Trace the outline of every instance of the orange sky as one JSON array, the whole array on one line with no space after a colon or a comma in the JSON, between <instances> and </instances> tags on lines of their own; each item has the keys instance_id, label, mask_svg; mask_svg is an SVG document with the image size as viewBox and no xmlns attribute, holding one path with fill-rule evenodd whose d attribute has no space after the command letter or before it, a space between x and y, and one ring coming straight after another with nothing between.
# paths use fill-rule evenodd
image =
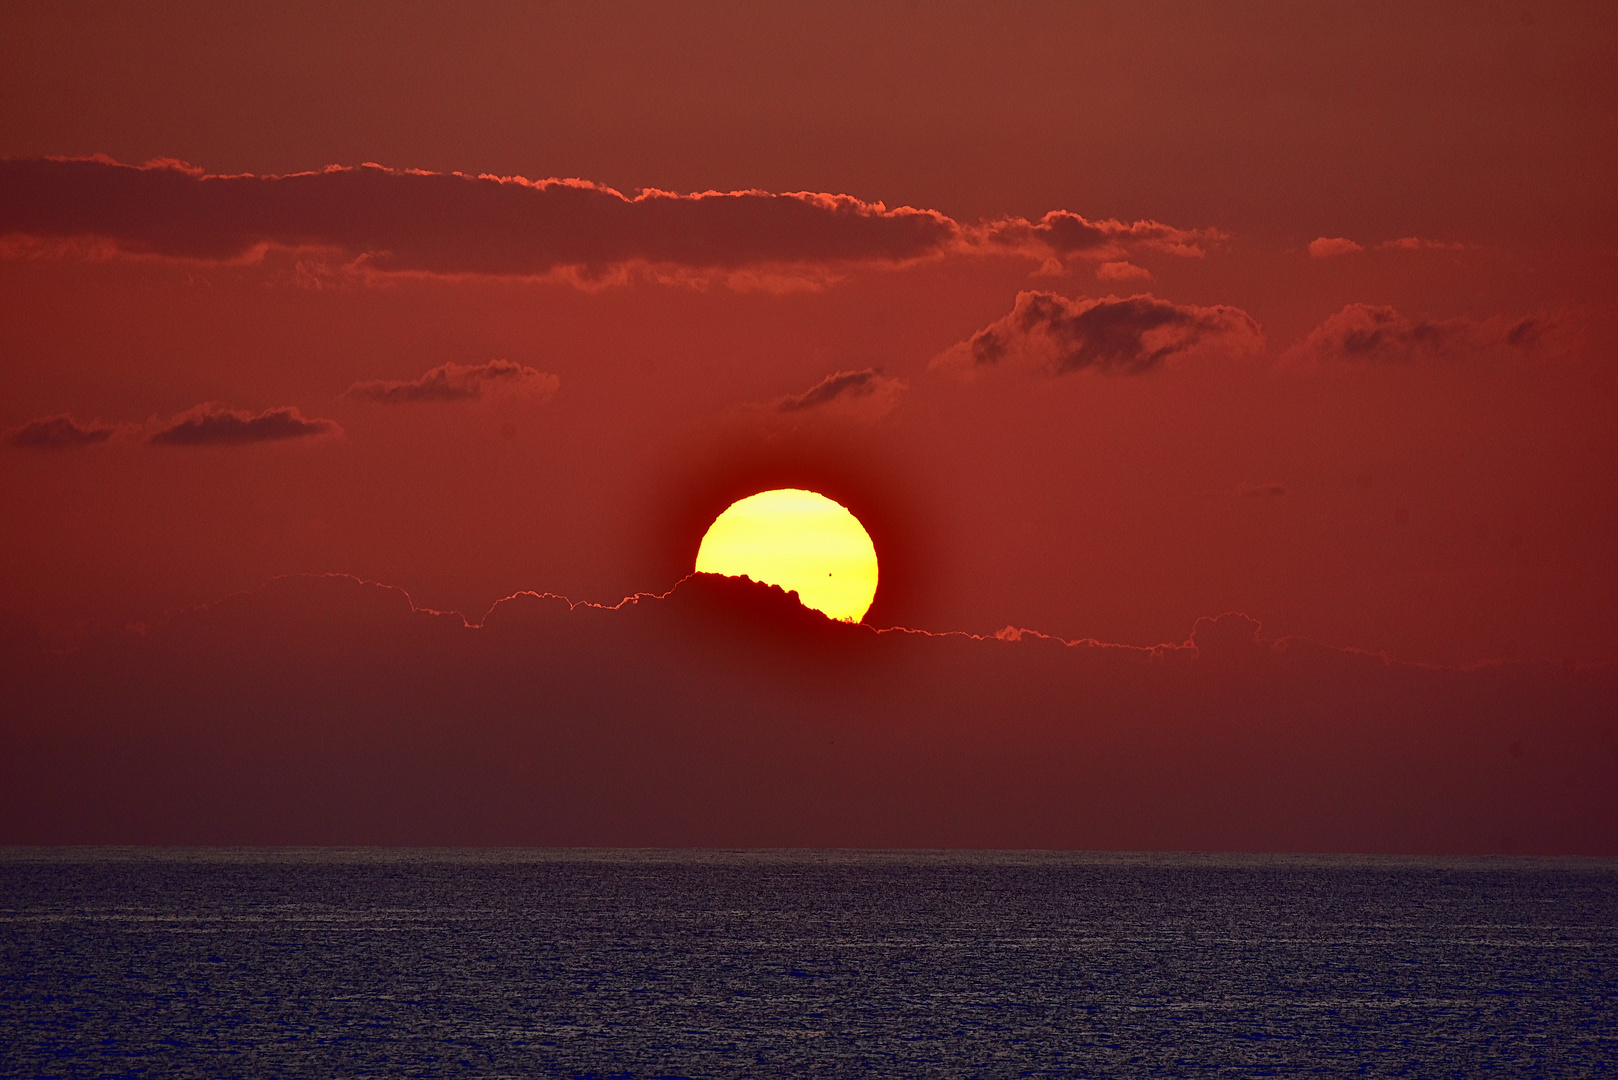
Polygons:
<instances>
[{"instance_id":1,"label":"orange sky","mask_svg":"<svg viewBox=\"0 0 1618 1080\"><path fill-rule=\"evenodd\" d=\"M523 589L600 602L669 589L690 569L704 527L730 500L769 487L813 487L858 513L884 561L871 623L990 634L1007 625L1137 646L1183 642L1197 618L1241 610L1266 632L1443 665L1536 657L1580 667L1618 661L1618 210L1618 17L1604 4L1406 5L709 5L342 5L284 4L242 13L205 4L13 6L0 15L0 485L0 609L58 643L256 588L275 575L338 572L406 589L418 606L481 614Z\"/></svg>"}]
</instances>

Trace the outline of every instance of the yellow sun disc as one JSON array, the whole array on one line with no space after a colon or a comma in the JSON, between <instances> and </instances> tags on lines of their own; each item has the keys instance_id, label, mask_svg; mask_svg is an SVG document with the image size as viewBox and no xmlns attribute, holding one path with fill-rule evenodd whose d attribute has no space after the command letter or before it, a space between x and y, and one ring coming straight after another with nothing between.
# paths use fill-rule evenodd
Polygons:
<instances>
[{"instance_id":1,"label":"yellow sun disc","mask_svg":"<svg viewBox=\"0 0 1618 1080\"><path fill-rule=\"evenodd\" d=\"M778 489L750 496L731 505L711 525L700 544L695 571L745 577L797 592L801 603L836 619L858 622L871 605L878 584L878 564L872 541L860 522L844 506L818 493L799 489Z\"/></svg>"}]
</instances>

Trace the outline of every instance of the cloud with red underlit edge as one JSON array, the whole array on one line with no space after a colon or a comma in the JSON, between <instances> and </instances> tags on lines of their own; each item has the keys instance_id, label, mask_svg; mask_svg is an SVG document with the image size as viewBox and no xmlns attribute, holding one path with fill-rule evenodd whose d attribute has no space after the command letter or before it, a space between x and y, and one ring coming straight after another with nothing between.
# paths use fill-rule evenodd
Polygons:
<instances>
[{"instance_id":1,"label":"cloud with red underlit edge","mask_svg":"<svg viewBox=\"0 0 1618 1080\"><path fill-rule=\"evenodd\" d=\"M1285 360L1292 363L1335 364L1405 364L1436 361L1459 362L1507 359L1564 352L1576 344L1567 321L1542 314L1514 317L1431 319L1406 315L1389 306L1352 303L1326 319L1286 353Z\"/></svg>"},{"instance_id":2,"label":"cloud with red underlit edge","mask_svg":"<svg viewBox=\"0 0 1618 1080\"><path fill-rule=\"evenodd\" d=\"M589 181L435 173L368 165L278 176L218 176L169 160L135 167L99 158L0 160L0 235L70 242L97 238L125 254L217 261L251 259L269 247L327 249L370 271L543 277L577 270L575 282L610 279L612 268L633 265L673 268L662 280L686 280L679 270L731 270L743 287L783 287L757 268L835 266L859 263L897 265L949 256L1013 256L1047 262L1069 259L1116 260L1133 249L1148 249L1181 257L1200 257L1227 237L1217 229L1183 229L1152 221L1093 221L1061 209L1034 221L1014 217L965 225L935 211L886 205L841 194L749 191L680 194L648 189L633 197ZM812 271L787 277L798 286L822 280Z\"/></svg>"},{"instance_id":3,"label":"cloud with red underlit edge","mask_svg":"<svg viewBox=\"0 0 1618 1080\"><path fill-rule=\"evenodd\" d=\"M346 392L346 397L381 404L411 404L477 401L489 396L520 396L536 400L547 400L557 392L561 381L557 376L509 361L495 360L479 365L468 365L450 362L431 369L417 379L404 381L379 380L355 382Z\"/></svg>"},{"instance_id":4,"label":"cloud with red underlit edge","mask_svg":"<svg viewBox=\"0 0 1618 1080\"><path fill-rule=\"evenodd\" d=\"M475 627L457 614L416 609L403 591L340 576L291 578L138 628L96 633L71 652L53 652L28 633L0 635L0 843L537 845L541 846L906 847L1489 853L1510 836L1518 853L1618 855L1618 753L1610 720L1618 701L1618 671L1524 662L1444 670L1294 639L1265 640L1259 621L1239 612L1196 620L1189 642L1134 648L1012 630L991 636L877 629L831 621L773 586L695 574L670 591L607 607L525 592L497 603Z\"/></svg>"},{"instance_id":5,"label":"cloud with red underlit edge","mask_svg":"<svg viewBox=\"0 0 1618 1080\"><path fill-rule=\"evenodd\" d=\"M32 420L5 433L5 441L13 447L42 450L65 450L104 443L120 430L117 426L94 421L81 422L66 413Z\"/></svg>"},{"instance_id":6,"label":"cloud with red underlit edge","mask_svg":"<svg viewBox=\"0 0 1618 1080\"><path fill-rule=\"evenodd\" d=\"M1110 375L1142 375L1193 355L1210 354L1228 358L1252 358L1264 352L1264 334L1257 321L1240 309L1222 305L1208 307L1176 304L1145 293L1128 297L1068 298L1047 291L1020 292L1010 313L932 360L933 367L968 376L1009 362L1058 375L1088 370Z\"/></svg>"},{"instance_id":7,"label":"cloud with red underlit edge","mask_svg":"<svg viewBox=\"0 0 1618 1080\"><path fill-rule=\"evenodd\" d=\"M164 447L234 447L254 444L339 435L342 429L332 420L305 417L296 407L289 406L267 409L258 413L233 409L220 402L207 402L179 414L157 427L146 439L150 445Z\"/></svg>"}]
</instances>

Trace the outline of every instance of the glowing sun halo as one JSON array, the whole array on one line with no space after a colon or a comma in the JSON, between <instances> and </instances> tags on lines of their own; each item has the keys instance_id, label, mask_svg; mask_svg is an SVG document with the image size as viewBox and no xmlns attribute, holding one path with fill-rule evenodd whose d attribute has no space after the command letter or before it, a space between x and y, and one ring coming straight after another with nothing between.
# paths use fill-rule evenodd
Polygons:
<instances>
[{"instance_id":1,"label":"glowing sun halo","mask_svg":"<svg viewBox=\"0 0 1618 1080\"><path fill-rule=\"evenodd\" d=\"M797 592L801 603L836 619L858 622L871 605L878 584L878 564L872 541L860 522L844 506L816 492L798 489L777 489L744 498L731 505L711 524L700 545L695 571L750 578Z\"/></svg>"}]
</instances>

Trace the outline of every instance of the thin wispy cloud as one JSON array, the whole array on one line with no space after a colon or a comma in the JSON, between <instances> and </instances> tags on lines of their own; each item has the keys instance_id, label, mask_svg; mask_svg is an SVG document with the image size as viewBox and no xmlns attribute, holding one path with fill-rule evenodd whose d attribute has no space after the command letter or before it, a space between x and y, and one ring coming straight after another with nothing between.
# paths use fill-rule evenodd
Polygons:
<instances>
[{"instance_id":1,"label":"thin wispy cloud","mask_svg":"<svg viewBox=\"0 0 1618 1080\"><path fill-rule=\"evenodd\" d=\"M837 372L827 376L813 387L799 394L788 395L776 401L776 409L783 413L796 413L838 406L864 405L882 413L891 409L897 397L907 386L902 381L885 375L878 369L870 368L861 370Z\"/></svg>"},{"instance_id":2,"label":"thin wispy cloud","mask_svg":"<svg viewBox=\"0 0 1618 1080\"><path fill-rule=\"evenodd\" d=\"M556 394L560 384L559 377L510 361L496 360L477 365L468 365L452 362L433 368L414 380L378 380L355 382L344 395L357 400L383 404L455 403L481 400L487 396L528 396L542 401Z\"/></svg>"}]
</instances>

